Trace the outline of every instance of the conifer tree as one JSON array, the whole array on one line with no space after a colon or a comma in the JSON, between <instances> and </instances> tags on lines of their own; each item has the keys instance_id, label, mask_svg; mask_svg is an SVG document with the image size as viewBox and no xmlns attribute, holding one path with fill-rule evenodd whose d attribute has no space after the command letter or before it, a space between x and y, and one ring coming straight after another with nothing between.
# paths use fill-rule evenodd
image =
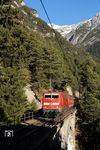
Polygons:
<instances>
[{"instance_id":1,"label":"conifer tree","mask_svg":"<svg viewBox=\"0 0 100 150\"><path fill-rule=\"evenodd\" d=\"M26 97L24 93L24 89L23 88L21 88L25 86L25 82L23 82L23 80L25 81L24 77L21 70L19 70L15 68L12 68L9 67L5 68L0 68L0 110L2 110L2 116L3 116L2 120L7 122L10 123L17 123L19 122L21 117L26 110L27 108L27 104Z\"/></svg>"},{"instance_id":2,"label":"conifer tree","mask_svg":"<svg viewBox=\"0 0 100 150\"><path fill-rule=\"evenodd\" d=\"M83 135L81 141L82 142L86 144L82 147L86 149L89 148L85 145L91 145L91 147L90 149L94 147L98 149L99 144L98 141L98 137L100 136L99 131L100 133L100 126L99 122L100 118L100 84L100 77L97 73L95 69L96 68L96 64L89 56L88 59L81 65L80 72L80 107L78 115L80 119L79 123L80 129L81 134Z\"/></svg>"}]
</instances>

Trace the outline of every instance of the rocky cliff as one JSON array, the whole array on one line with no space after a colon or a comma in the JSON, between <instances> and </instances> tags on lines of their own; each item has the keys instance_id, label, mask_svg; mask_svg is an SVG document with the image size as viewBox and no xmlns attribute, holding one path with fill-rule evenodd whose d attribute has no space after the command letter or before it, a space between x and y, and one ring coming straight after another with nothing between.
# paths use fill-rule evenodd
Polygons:
<instances>
[{"instance_id":1,"label":"rocky cliff","mask_svg":"<svg viewBox=\"0 0 100 150\"><path fill-rule=\"evenodd\" d=\"M53 138L54 146L55 144L57 148L57 146L60 147L61 150L75 150L75 116L76 112L72 113L74 114L71 114L67 117L66 117L62 123L58 124L57 131Z\"/></svg>"},{"instance_id":2,"label":"rocky cliff","mask_svg":"<svg viewBox=\"0 0 100 150\"><path fill-rule=\"evenodd\" d=\"M100 49L99 51L100 47L100 12L98 13L92 18L83 22L77 24L69 25L61 26L53 25L56 30L61 33L62 37L63 36L69 41L73 44L75 45L82 46L89 52L93 55L99 58L100 58Z\"/></svg>"}]
</instances>

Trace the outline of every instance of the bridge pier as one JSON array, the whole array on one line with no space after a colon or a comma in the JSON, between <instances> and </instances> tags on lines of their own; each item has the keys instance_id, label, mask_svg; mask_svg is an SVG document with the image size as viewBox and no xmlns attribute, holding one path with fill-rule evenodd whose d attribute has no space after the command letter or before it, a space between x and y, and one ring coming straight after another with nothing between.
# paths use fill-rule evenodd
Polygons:
<instances>
[{"instance_id":1,"label":"bridge pier","mask_svg":"<svg viewBox=\"0 0 100 150\"><path fill-rule=\"evenodd\" d=\"M63 122L58 124L57 127L57 131L53 138L53 141L56 141L57 144L58 142L62 150L75 150L75 116L76 112L73 113L68 116L68 117L63 120Z\"/></svg>"}]
</instances>

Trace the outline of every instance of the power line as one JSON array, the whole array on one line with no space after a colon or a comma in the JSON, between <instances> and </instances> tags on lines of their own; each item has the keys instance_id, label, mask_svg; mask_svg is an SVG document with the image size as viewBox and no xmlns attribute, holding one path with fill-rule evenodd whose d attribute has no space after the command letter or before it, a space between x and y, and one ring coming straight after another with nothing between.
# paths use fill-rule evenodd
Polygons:
<instances>
[{"instance_id":1,"label":"power line","mask_svg":"<svg viewBox=\"0 0 100 150\"><path fill-rule=\"evenodd\" d=\"M51 28L52 26L53 28L52 23L48 14L46 9L42 0L40 0L42 6L44 10L49 22L51 26Z\"/></svg>"},{"instance_id":2,"label":"power line","mask_svg":"<svg viewBox=\"0 0 100 150\"><path fill-rule=\"evenodd\" d=\"M54 31L53 26L50 18L44 4L42 0L40 0L40 2L42 6L47 17L50 25L52 27L52 31L55 33L55 37L57 42L58 43L61 50L63 51L62 44L60 42L55 30Z\"/></svg>"},{"instance_id":3,"label":"power line","mask_svg":"<svg viewBox=\"0 0 100 150\"><path fill-rule=\"evenodd\" d=\"M46 15L50 25L51 25L52 30L55 35L55 38L61 50L63 51L63 49L58 37L55 30L54 31L53 26L47 11L42 0L40 0L42 6ZM50 88L52 92L52 76L50 74ZM50 67L51 69L51 66Z\"/></svg>"}]
</instances>

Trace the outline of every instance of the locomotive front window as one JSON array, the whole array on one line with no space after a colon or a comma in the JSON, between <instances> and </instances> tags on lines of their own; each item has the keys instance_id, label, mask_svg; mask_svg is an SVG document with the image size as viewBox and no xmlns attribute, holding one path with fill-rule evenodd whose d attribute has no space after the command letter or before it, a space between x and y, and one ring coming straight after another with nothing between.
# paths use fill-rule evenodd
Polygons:
<instances>
[{"instance_id":1,"label":"locomotive front window","mask_svg":"<svg viewBox=\"0 0 100 150\"><path fill-rule=\"evenodd\" d=\"M59 95L45 95L45 98L48 99L55 99L59 98Z\"/></svg>"},{"instance_id":2,"label":"locomotive front window","mask_svg":"<svg viewBox=\"0 0 100 150\"><path fill-rule=\"evenodd\" d=\"M45 95L45 98L50 99L51 99L51 95Z\"/></svg>"},{"instance_id":3,"label":"locomotive front window","mask_svg":"<svg viewBox=\"0 0 100 150\"><path fill-rule=\"evenodd\" d=\"M55 99L59 98L59 95L52 95L52 98Z\"/></svg>"}]
</instances>

